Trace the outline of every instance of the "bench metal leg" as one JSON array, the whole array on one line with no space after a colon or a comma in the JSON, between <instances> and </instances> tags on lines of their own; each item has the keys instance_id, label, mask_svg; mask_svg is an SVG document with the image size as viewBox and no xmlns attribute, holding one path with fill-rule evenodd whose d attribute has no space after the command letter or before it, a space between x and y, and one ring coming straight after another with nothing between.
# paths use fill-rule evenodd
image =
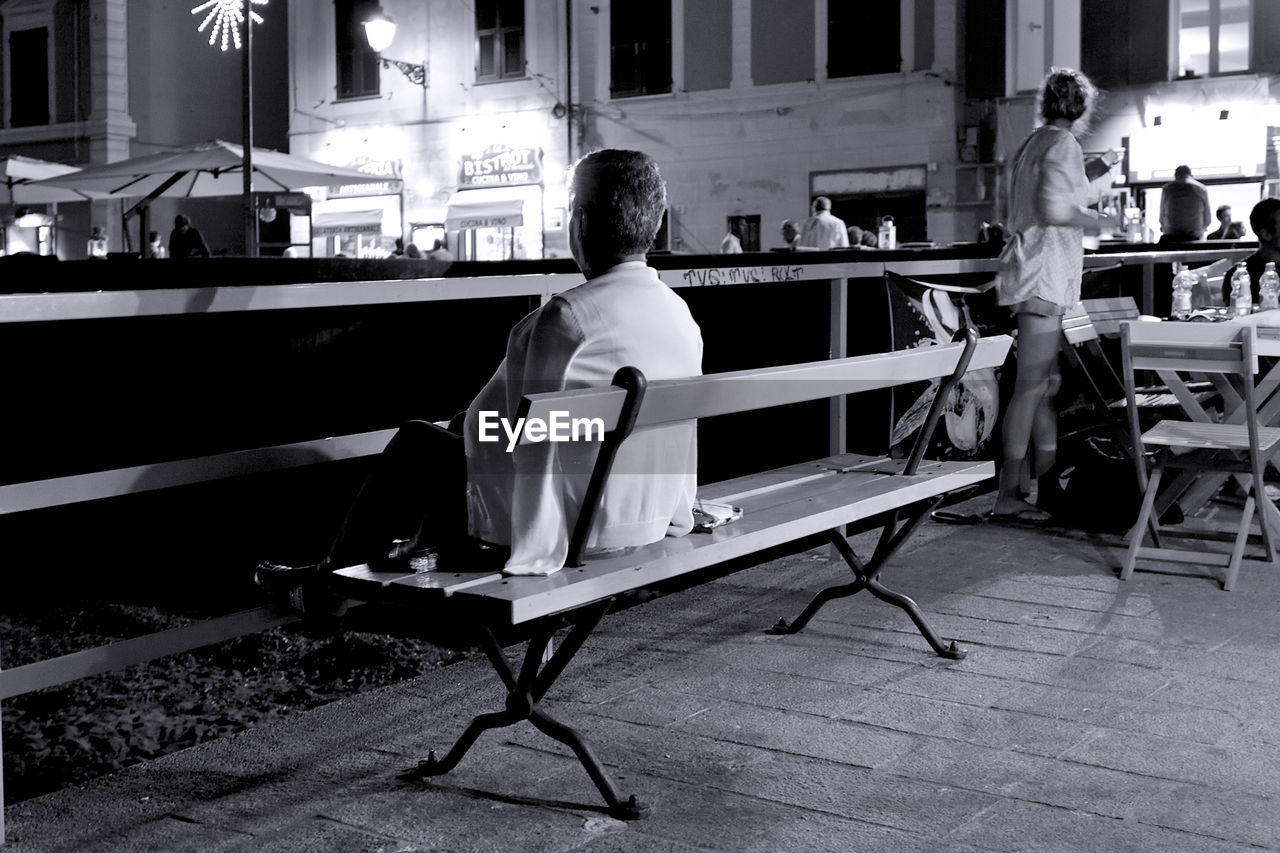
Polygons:
<instances>
[{"instance_id":1,"label":"bench metal leg","mask_svg":"<svg viewBox=\"0 0 1280 853\"><path fill-rule=\"evenodd\" d=\"M511 726L526 719L541 732L571 748L608 805L608 813L617 819L630 820L646 817L650 809L633 795L624 799L607 776L601 763L584 737L574 728L562 722L541 707L540 701L597 625L612 602L606 601L587 611L573 625L563 642L543 665L544 656L555 633L555 627L537 631L529 642L518 676L513 674L501 646L487 626L482 632L483 647L493 667L507 688L506 710L476 716L443 759L437 759L433 750L406 778L417 779L447 773L457 765L482 733L490 729Z\"/></svg>"},{"instance_id":2,"label":"bench metal leg","mask_svg":"<svg viewBox=\"0 0 1280 853\"><path fill-rule=\"evenodd\" d=\"M818 592L797 618L790 623L783 617L768 632L772 634L794 634L802 630L822 606L832 600L851 596L865 589L879 599L904 609L922 635L938 655L950 659L962 659L968 652L953 641L945 644L927 624L917 604L907 596L887 588L877 579L886 562L914 532L924 517L941 502L940 498L929 502L898 527L898 513L893 513L883 529L873 557L866 566L860 560L840 530L828 530L828 537L855 574L853 582L829 587Z\"/></svg>"}]
</instances>

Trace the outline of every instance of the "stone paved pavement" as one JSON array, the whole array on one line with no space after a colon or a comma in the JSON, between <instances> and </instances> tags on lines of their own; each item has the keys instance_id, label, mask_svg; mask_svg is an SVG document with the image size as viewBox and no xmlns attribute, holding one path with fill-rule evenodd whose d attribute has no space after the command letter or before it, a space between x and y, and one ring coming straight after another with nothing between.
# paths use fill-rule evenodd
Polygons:
<instances>
[{"instance_id":1,"label":"stone paved pavement","mask_svg":"<svg viewBox=\"0 0 1280 853\"><path fill-rule=\"evenodd\" d=\"M916 597L940 635L959 638L971 653L960 663L936 658L901 611L863 595L829 604L801 635L774 638L761 630L782 615L794 615L818 587L847 577L824 547L775 560L608 617L549 697L558 715L581 726L621 787L653 805L650 818L625 824L602 813L594 787L571 755L526 725L486 734L455 771L423 785L396 778L430 748L447 748L474 714L498 709L499 682L480 654L404 684L351 698L8 809L9 853L32 851L583 851L1230 851L1280 848L1280 673L1273 664L1280 641L1280 572L1246 565L1232 594L1210 579L1141 572L1125 585L1116 576L1118 538L1066 532L928 523L884 575L889 585Z\"/></svg>"}]
</instances>

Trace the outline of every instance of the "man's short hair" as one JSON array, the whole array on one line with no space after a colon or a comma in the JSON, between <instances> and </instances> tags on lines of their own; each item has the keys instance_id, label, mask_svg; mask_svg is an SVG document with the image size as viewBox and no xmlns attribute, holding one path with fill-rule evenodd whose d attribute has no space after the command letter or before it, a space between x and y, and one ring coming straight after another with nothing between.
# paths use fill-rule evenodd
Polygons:
<instances>
[{"instance_id":1,"label":"man's short hair","mask_svg":"<svg viewBox=\"0 0 1280 853\"><path fill-rule=\"evenodd\" d=\"M1280 210L1280 199L1274 198L1267 198L1258 202L1251 211L1249 219L1251 227L1255 235L1261 236L1264 230L1274 236L1276 232L1276 215Z\"/></svg>"},{"instance_id":2,"label":"man's short hair","mask_svg":"<svg viewBox=\"0 0 1280 853\"><path fill-rule=\"evenodd\" d=\"M605 149L582 156L574 165L570 183L573 205L583 208L588 214L584 241L592 254L621 256L646 253L652 246L660 226L666 206L666 187L656 162L644 152L616 149Z\"/></svg>"},{"instance_id":3,"label":"man's short hair","mask_svg":"<svg viewBox=\"0 0 1280 853\"><path fill-rule=\"evenodd\" d=\"M1228 213L1232 208L1228 205L1221 205L1216 209L1215 214L1216 217L1221 218L1224 213Z\"/></svg>"},{"instance_id":4,"label":"man's short hair","mask_svg":"<svg viewBox=\"0 0 1280 853\"><path fill-rule=\"evenodd\" d=\"M189 224L189 220L188 217L182 214L177 214L174 219L174 223L175 227L181 227Z\"/></svg>"},{"instance_id":5,"label":"man's short hair","mask_svg":"<svg viewBox=\"0 0 1280 853\"><path fill-rule=\"evenodd\" d=\"M1189 178L1192 173L1190 167L1184 164L1176 167L1174 174L1175 178Z\"/></svg>"},{"instance_id":6,"label":"man's short hair","mask_svg":"<svg viewBox=\"0 0 1280 853\"><path fill-rule=\"evenodd\" d=\"M829 211L831 208L831 200L825 196L820 196L815 198L813 203L815 211Z\"/></svg>"}]
</instances>

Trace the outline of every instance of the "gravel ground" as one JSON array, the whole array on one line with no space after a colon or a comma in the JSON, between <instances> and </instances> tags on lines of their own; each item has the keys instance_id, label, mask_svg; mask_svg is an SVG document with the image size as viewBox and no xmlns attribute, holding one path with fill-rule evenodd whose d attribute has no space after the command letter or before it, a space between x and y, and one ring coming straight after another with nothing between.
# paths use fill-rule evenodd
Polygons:
<instances>
[{"instance_id":1,"label":"gravel ground","mask_svg":"<svg viewBox=\"0 0 1280 853\"><path fill-rule=\"evenodd\" d=\"M311 636L298 625L270 630L158 661L76 681L6 700L3 707L4 789L6 803L17 802L252 726L261 721L315 707L347 695L412 678L458 657L423 640L348 629L328 637ZM0 613L0 660L9 668L114 640L178 626L188 620L158 607L79 601L45 609L37 615Z\"/></svg>"}]
</instances>

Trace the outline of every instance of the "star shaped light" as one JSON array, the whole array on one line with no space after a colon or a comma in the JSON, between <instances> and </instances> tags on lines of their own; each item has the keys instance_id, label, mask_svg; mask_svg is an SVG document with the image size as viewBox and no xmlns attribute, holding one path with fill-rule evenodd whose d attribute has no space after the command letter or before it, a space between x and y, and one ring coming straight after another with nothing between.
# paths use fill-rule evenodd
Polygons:
<instances>
[{"instance_id":1,"label":"star shaped light","mask_svg":"<svg viewBox=\"0 0 1280 853\"><path fill-rule=\"evenodd\" d=\"M229 46L229 37L237 50L241 48L240 27L244 20L244 0L208 0L191 9L191 14L196 15L208 10L207 14L197 29L201 33L212 23L209 45L214 45L221 37L221 50L226 51ZM264 21L258 13L251 11L250 16L253 23L260 24ZM253 5L266 5L269 0L250 0Z\"/></svg>"}]
</instances>

